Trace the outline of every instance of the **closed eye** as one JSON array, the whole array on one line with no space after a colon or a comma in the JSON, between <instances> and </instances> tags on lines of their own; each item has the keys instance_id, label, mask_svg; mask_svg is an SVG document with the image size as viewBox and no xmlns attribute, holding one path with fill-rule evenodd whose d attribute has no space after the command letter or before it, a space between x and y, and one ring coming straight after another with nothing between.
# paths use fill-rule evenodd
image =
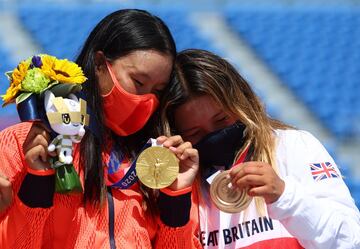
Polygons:
<instances>
[{"instance_id":1,"label":"closed eye","mask_svg":"<svg viewBox=\"0 0 360 249\"><path fill-rule=\"evenodd\" d=\"M186 133L186 132L182 135L185 137L186 137L190 138L198 135L199 133L198 129L197 131L189 133Z\"/></svg>"},{"instance_id":2,"label":"closed eye","mask_svg":"<svg viewBox=\"0 0 360 249\"><path fill-rule=\"evenodd\" d=\"M145 85L141 82L135 79L133 79L136 85L141 86L141 87Z\"/></svg>"},{"instance_id":3,"label":"closed eye","mask_svg":"<svg viewBox=\"0 0 360 249\"><path fill-rule=\"evenodd\" d=\"M225 116L215 121L218 123L220 123L225 121L229 119L229 117L227 116Z\"/></svg>"}]
</instances>

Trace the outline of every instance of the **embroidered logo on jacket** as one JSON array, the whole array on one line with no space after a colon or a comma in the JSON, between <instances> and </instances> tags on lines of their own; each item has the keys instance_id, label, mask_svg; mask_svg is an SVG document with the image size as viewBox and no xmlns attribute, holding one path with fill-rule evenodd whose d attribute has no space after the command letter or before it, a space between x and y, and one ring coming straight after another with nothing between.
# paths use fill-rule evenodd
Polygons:
<instances>
[{"instance_id":1,"label":"embroidered logo on jacket","mask_svg":"<svg viewBox=\"0 0 360 249\"><path fill-rule=\"evenodd\" d=\"M339 177L339 175L332 164L329 162L324 162L322 163L314 163L310 164L310 167L313 178L315 181L319 181L328 178L335 178Z\"/></svg>"}]
</instances>

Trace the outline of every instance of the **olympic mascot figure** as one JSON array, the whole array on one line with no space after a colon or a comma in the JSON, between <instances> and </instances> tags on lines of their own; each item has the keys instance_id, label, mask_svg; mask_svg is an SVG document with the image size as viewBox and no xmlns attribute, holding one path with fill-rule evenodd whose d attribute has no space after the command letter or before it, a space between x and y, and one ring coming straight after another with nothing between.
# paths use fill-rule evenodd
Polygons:
<instances>
[{"instance_id":1,"label":"olympic mascot figure","mask_svg":"<svg viewBox=\"0 0 360 249\"><path fill-rule=\"evenodd\" d=\"M52 152L56 150L58 157L56 160L52 159L52 167L56 169L56 181L55 192L66 193L72 191L82 191L81 183L72 163L73 159L72 155L73 151L73 143L79 143L84 135L85 131L84 127L88 122L88 116L86 113L86 103L83 99L79 99L73 94L69 94L69 98L57 97L50 91L46 91L45 94L44 105L49 123L52 130L59 134L52 141L48 147L48 151Z\"/></svg>"}]
</instances>

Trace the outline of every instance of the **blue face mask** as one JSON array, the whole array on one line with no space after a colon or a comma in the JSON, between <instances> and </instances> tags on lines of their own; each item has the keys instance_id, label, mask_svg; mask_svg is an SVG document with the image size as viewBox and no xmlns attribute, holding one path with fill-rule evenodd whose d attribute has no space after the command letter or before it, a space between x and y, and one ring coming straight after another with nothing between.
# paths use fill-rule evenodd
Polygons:
<instances>
[{"instance_id":1,"label":"blue face mask","mask_svg":"<svg viewBox=\"0 0 360 249\"><path fill-rule=\"evenodd\" d=\"M199 152L200 165L203 172L208 171L207 169L219 166L225 167L227 169L232 165L237 151L243 146L244 142L244 135L245 125L239 122L237 122L232 125L208 134L203 138L196 144L194 146Z\"/></svg>"}]
</instances>

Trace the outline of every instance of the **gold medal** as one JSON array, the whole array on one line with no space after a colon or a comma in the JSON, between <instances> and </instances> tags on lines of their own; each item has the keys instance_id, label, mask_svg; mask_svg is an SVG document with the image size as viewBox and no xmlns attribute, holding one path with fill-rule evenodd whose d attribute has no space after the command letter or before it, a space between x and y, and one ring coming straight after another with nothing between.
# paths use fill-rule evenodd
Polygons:
<instances>
[{"instance_id":1,"label":"gold medal","mask_svg":"<svg viewBox=\"0 0 360 249\"><path fill-rule=\"evenodd\" d=\"M144 150L139 156L136 163L136 172L139 179L144 185L153 189L159 189L164 188L172 184L176 179L178 175L179 171L179 165L178 160L175 154L168 149L164 147L157 146L153 146Z\"/></svg>"},{"instance_id":2,"label":"gold medal","mask_svg":"<svg viewBox=\"0 0 360 249\"><path fill-rule=\"evenodd\" d=\"M237 213L247 208L253 198L247 195L246 191L240 191L237 189L233 189L228 186L231 180L227 178L228 172L229 171L225 171L220 173L215 177L210 186L210 192L211 198L214 204L221 210L228 213Z\"/></svg>"}]
</instances>

